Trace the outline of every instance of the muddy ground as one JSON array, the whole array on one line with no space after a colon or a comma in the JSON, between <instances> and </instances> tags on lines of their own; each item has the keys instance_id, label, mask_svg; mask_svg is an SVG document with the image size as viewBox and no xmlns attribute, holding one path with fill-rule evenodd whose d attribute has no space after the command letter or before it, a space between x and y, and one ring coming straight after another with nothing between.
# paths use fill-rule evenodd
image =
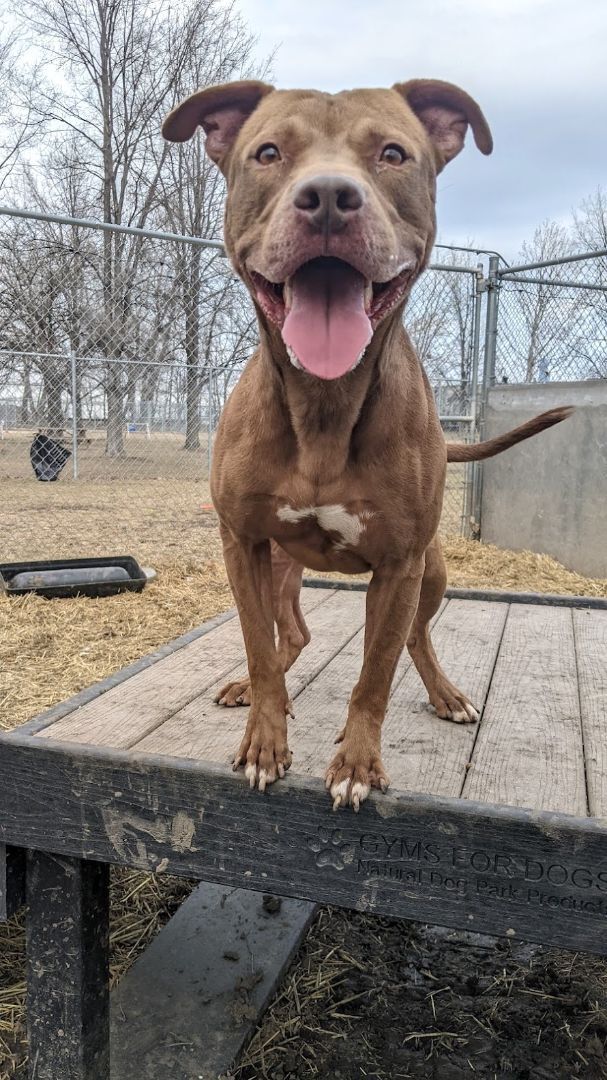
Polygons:
<instances>
[{"instance_id":1,"label":"muddy ground","mask_svg":"<svg viewBox=\"0 0 607 1080\"><path fill-rule=\"evenodd\" d=\"M266 1016L235 1076L235 1080L304 1080L311 1077L330 1077L336 1080L465 1080L569 1080L576 1077L592 1080L607 1076L607 964L598 958L472 934L324 908L313 927L282 990Z\"/></svg>"}]
</instances>

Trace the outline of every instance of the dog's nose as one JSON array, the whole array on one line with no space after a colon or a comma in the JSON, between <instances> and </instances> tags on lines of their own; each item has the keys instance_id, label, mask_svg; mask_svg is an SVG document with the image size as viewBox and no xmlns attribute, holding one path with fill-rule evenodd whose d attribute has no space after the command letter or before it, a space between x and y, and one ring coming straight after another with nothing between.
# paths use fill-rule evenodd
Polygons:
<instances>
[{"instance_id":1,"label":"dog's nose","mask_svg":"<svg viewBox=\"0 0 607 1080\"><path fill-rule=\"evenodd\" d=\"M297 209L317 231L333 233L342 231L363 206L365 197L363 187L347 176L332 174L311 177L297 185L294 194L294 204Z\"/></svg>"}]
</instances>

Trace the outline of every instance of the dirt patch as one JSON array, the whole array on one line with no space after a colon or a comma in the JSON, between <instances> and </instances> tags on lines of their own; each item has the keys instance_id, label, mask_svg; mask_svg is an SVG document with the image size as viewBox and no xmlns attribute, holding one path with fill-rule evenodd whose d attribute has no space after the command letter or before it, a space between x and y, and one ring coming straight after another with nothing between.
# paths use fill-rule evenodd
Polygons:
<instances>
[{"instance_id":1,"label":"dirt patch","mask_svg":"<svg viewBox=\"0 0 607 1080\"><path fill-rule=\"evenodd\" d=\"M605 1049L607 1033L607 965L600 959L498 940L479 935L325 909L317 919L291 971L234 1076L236 1080L301 1080L312 1077L381 1080L515 1080L591 1080L607 1076Z\"/></svg>"}]
</instances>

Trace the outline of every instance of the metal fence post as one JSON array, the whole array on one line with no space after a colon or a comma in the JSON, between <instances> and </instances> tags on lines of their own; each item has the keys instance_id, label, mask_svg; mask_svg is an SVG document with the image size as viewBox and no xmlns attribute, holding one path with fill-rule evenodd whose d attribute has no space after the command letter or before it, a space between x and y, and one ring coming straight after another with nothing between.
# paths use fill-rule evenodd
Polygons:
<instances>
[{"instance_id":1,"label":"metal fence post","mask_svg":"<svg viewBox=\"0 0 607 1080\"><path fill-rule=\"evenodd\" d=\"M484 431L486 409L489 389L495 384L498 323L499 280L499 256L492 255L489 259L488 275L483 287L487 295L485 326L485 340L483 374L481 396L478 406L478 421L477 430L481 437ZM474 471L471 519L474 521L474 537L481 540L482 513L483 462L476 462Z\"/></svg>"},{"instance_id":2,"label":"metal fence post","mask_svg":"<svg viewBox=\"0 0 607 1080\"><path fill-rule=\"evenodd\" d=\"M476 437L478 422L478 380L480 353L480 338L482 303L485 287L484 268L482 263L478 263L475 281L473 326L472 343L471 384L471 394L470 413L472 417L472 438Z\"/></svg>"},{"instance_id":3,"label":"metal fence post","mask_svg":"<svg viewBox=\"0 0 607 1080\"><path fill-rule=\"evenodd\" d=\"M78 421L77 412L78 398L77 375L77 357L72 350L70 354L71 380L72 414L72 467L74 480L78 479Z\"/></svg>"},{"instance_id":4,"label":"metal fence post","mask_svg":"<svg viewBox=\"0 0 607 1080\"><path fill-rule=\"evenodd\" d=\"M209 359L208 380L207 386L208 390L207 430L207 455L208 477L210 479L212 459L212 432L213 410L213 367L212 360Z\"/></svg>"},{"instance_id":5,"label":"metal fence post","mask_svg":"<svg viewBox=\"0 0 607 1080\"><path fill-rule=\"evenodd\" d=\"M486 285L487 297L487 303L485 333L485 356L484 361L482 407L483 413L485 408L488 389L495 384L496 351L497 343L497 327L499 287L499 256L491 256L489 260L488 276Z\"/></svg>"},{"instance_id":6,"label":"metal fence post","mask_svg":"<svg viewBox=\"0 0 607 1080\"><path fill-rule=\"evenodd\" d=\"M475 280L473 318L473 325L471 341L471 381L470 414L472 418L470 426L470 441L474 442L477 438L479 422L479 396L478 392L480 349L480 337L483 295L486 290L486 284L483 264L478 262ZM477 483L477 462L470 462L465 467L465 484L462 529L462 534L466 537L470 537L474 531L473 522L475 518L475 494Z\"/></svg>"}]
</instances>

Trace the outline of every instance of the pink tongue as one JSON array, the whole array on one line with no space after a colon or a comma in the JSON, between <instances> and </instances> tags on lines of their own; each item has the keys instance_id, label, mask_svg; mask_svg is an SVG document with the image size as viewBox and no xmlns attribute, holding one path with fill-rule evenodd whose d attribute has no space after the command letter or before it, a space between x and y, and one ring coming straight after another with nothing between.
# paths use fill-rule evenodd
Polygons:
<instances>
[{"instance_id":1,"label":"pink tongue","mask_svg":"<svg viewBox=\"0 0 607 1080\"><path fill-rule=\"evenodd\" d=\"M341 377L353 368L372 337L372 326L365 311L364 298L365 280L361 274L340 260L327 258L315 260L303 266L294 276L292 283L292 303L282 329L282 336L285 343L293 352L304 369L319 378L334 379Z\"/></svg>"}]
</instances>

